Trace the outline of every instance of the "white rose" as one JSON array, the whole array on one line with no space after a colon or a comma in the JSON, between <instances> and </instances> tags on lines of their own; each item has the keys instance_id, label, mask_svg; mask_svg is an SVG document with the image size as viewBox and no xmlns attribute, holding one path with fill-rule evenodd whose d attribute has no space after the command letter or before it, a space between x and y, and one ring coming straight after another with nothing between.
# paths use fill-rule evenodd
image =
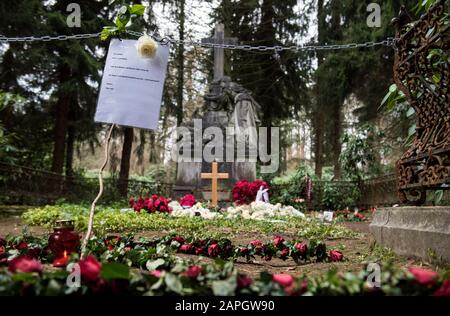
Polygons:
<instances>
[{"instance_id":1,"label":"white rose","mask_svg":"<svg viewBox=\"0 0 450 316\"><path fill-rule=\"evenodd\" d=\"M154 58L156 54L158 46L156 42L150 37L146 35L143 35L138 39L137 46L138 53L140 57L145 58Z\"/></svg>"}]
</instances>

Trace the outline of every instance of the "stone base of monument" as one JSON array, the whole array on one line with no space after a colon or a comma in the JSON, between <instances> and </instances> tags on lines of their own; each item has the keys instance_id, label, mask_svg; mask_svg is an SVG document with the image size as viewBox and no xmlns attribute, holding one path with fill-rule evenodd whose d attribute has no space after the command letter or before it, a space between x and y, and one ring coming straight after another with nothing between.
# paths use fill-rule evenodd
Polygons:
<instances>
[{"instance_id":1,"label":"stone base of monument","mask_svg":"<svg viewBox=\"0 0 450 316\"><path fill-rule=\"evenodd\" d=\"M370 230L378 243L392 249L397 253L401 255L414 256L429 260L450 262L450 207L398 207L396 208L384 208L380 209L375 212L373 221L370 226Z\"/></svg>"},{"instance_id":2,"label":"stone base of monument","mask_svg":"<svg viewBox=\"0 0 450 316\"><path fill-rule=\"evenodd\" d=\"M196 187L194 186L185 186L176 185L173 189L172 198L177 199L178 199L188 194L192 194L195 193ZM196 198L199 198L197 195Z\"/></svg>"},{"instance_id":3,"label":"stone base of monument","mask_svg":"<svg viewBox=\"0 0 450 316\"><path fill-rule=\"evenodd\" d=\"M222 201L229 202L231 199L231 192L227 191L218 191L218 201ZM210 201L211 199L211 191L203 190L202 193L202 198L207 201Z\"/></svg>"}]
</instances>

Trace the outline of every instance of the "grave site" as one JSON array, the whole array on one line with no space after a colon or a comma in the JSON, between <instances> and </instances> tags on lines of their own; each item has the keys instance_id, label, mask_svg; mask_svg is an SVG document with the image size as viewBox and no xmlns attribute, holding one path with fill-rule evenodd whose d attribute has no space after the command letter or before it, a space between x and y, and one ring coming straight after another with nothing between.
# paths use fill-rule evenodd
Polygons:
<instances>
[{"instance_id":1,"label":"grave site","mask_svg":"<svg viewBox=\"0 0 450 316\"><path fill-rule=\"evenodd\" d=\"M66 1L16 0L14 4L0 2L0 296L81 296L104 295L194 297L229 296L450 296L450 183L449 0L362 1L350 0L172 1ZM169 307L176 311L206 311L212 304L180 300ZM231 310L277 310L276 302L263 300L260 305L233 304Z\"/></svg>"}]
</instances>

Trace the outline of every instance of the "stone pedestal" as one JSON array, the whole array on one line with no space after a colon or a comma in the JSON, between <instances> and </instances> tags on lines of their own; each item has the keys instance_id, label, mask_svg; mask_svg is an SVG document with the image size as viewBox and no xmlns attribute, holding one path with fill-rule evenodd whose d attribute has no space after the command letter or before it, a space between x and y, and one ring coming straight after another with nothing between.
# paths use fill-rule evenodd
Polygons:
<instances>
[{"instance_id":1,"label":"stone pedestal","mask_svg":"<svg viewBox=\"0 0 450 316\"><path fill-rule=\"evenodd\" d=\"M195 193L195 192L200 185L200 181L201 181L200 177L201 169L202 164L194 162L184 162L178 164L177 175L177 181L174 187L173 192L174 198L179 198L187 194Z\"/></svg>"},{"instance_id":2,"label":"stone pedestal","mask_svg":"<svg viewBox=\"0 0 450 316\"><path fill-rule=\"evenodd\" d=\"M393 249L397 253L401 255L414 256L429 260L450 262L450 207L409 207L387 208L380 209L376 211L370 229L376 240L380 244Z\"/></svg>"}]
</instances>

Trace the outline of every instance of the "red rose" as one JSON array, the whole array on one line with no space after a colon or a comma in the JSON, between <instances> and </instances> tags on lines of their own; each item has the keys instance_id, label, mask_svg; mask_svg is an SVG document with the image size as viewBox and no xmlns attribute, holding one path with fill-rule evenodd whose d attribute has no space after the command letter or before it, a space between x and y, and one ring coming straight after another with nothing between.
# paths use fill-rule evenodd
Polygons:
<instances>
[{"instance_id":1,"label":"red rose","mask_svg":"<svg viewBox=\"0 0 450 316\"><path fill-rule=\"evenodd\" d=\"M88 281L96 281L99 279L102 265L94 256L89 256L84 259L79 261L81 276Z\"/></svg>"},{"instance_id":2,"label":"red rose","mask_svg":"<svg viewBox=\"0 0 450 316\"><path fill-rule=\"evenodd\" d=\"M279 284L284 287L288 287L292 285L294 281L294 279L291 275L285 274L274 274L272 277L272 281Z\"/></svg>"},{"instance_id":3,"label":"red rose","mask_svg":"<svg viewBox=\"0 0 450 316\"><path fill-rule=\"evenodd\" d=\"M133 197L130 197L129 199L129 203L130 207L133 207L135 203L135 202Z\"/></svg>"},{"instance_id":4,"label":"red rose","mask_svg":"<svg viewBox=\"0 0 450 316\"><path fill-rule=\"evenodd\" d=\"M152 195L152 200L157 200L158 198L158 196L156 195Z\"/></svg>"},{"instance_id":5,"label":"red rose","mask_svg":"<svg viewBox=\"0 0 450 316\"><path fill-rule=\"evenodd\" d=\"M239 289L248 288L253 282L253 280L249 277L243 274L239 274L237 278L237 288Z\"/></svg>"},{"instance_id":6,"label":"red rose","mask_svg":"<svg viewBox=\"0 0 450 316\"><path fill-rule=\"evenodd\" d=\"M285 240L284 238L280 236L276 236L273 241L274 246L278 248L282 247Z\"/></svg>"},{"instance_id":7,"label":"red rose","mask_svg":"<svg viewBox=\"0 0 450 316\"><path fill-rule=\"evenodd\" d=\"M190 278L197 278L202 272L202 268L199 266L190 266L186 272L185 271L184 275Z\"/></svg>"},{"instance_id":8,"label":"red rose","mask_svg":"<svg viewBox=\"0 0 450 316\"><path fill-rule=\"evenodd\" d=\"M341 251L337 250L331 250L329 253L329 255L330 261L335 262L342 261L343 259L343 255Z\"/></svg>"},{"instance_id":9,"label":"red rose","mask_svg":"<svg viewBox=\"0 0 450 316\"><path fill-rule=\"evenodd\" d=\"M180 203L181 206L186 207L192 207L196 202L195 196L191 194L188 194L181 198Z\"/></svg>"},{"instance_id":10,"label":"red rose","mask_svg":"<svg viewBox=\"0 0 450 316\"><path fill-rule=\"evenodd\" d=\"M226 245L224 248L223 252L226 257L227 257L231 256L234 249L232 245Z\"/></svg>"},{"instance_id":11,"label":"red rose","mask_svg":"<svg viewBox=\"0 0 450 316\"><path fill-rule=\"evenodd\" d=\"M8 270L13 273L18 272L34 272L41 273L43 269L43 268L40 262L35 259L30 258L26 256L21 256L14 259L9 262Z\"/></svg>"},{"instance_id":12,"label":"red rose","mask_svg":"<svg viewBox=\"0 0 450 316\"><path fill-rule=\"evenodd\" d=\"M198 255L202 255L204 250L203 247L196 247L195 250L195 254Z\"/></svg>"},{"instance_id":13,"label":"red rose","mask_svg":"<svg viewBox=\"0 0 450 316\"><path fill-rule=\"evenodd\" d=\"M355 213L355 217L356 217L361 220L365 218L364 215L358 212L359 213Z\"/></svg>"},{"instance_id":14,"label":"red rose","mask_svg":"<svg viewBox=\"0 0 450 316\"><path fill-rule=\"evenodd\" d=\"M414 267L410 267L408 270L414 277L417 282L421 285L427 286L430 285L434 285L438 277L437 273L431 270Z\"/></svg>"},{"instance_id":15,"label":"red rose","mask_svg":"<svg viewBox=\"0 0 450 316\"><path fill-rule=\"evenodd\" d=\"M191 253L193 246L190 244L183 244L180 248L179 250L184 253Z\"/></svg>"},{"instance_id":16,"label":"red rose","mask_svg":"<svg viewBox=\"0 0 450 316\"><path fill-rule=\"evenodd\" d=\"M239 250L240 255L243 256L247 256L249 253L249 249L245 247L241 247Z\"/></svg>"},{"instance_id":17,"label":"red rose","mask_svg":"<svg viewBox=\"0 0 450 316\"><path fill-rule=\"evenodd\" d=\"M280 256L283 260L284 259L288 257L289 255L289 249L287 248L285 248L281 251Z\"/></svg>"},{"instance_id":18,"label":"red rose","mask_svg":"<svg viewBox=\"0 0 450 316\"><path fill-rule=\"evenodd\" d=\"M450 279L444 281L442 285L438 290L433 293L433 296L450 296Z\"/></svg>"},{"instance_id":19,"label":"red rose","mask_svg":"<svg viewBox=\"0 0 450 316\"><path fill-rule=\"evenodd\" d=\"M141 198L138 198L140 199L136 202L133 198L132 200L133 202L132 206L133 208L136 212L140 212L145 206L145 200ZM130 200L130 206L131 204L131 198Z\"/></svg>"},{"instance_id":20,"label":"red rose","mask_svg":"<svg viewBox=\"0 0 450 316\"><path fill-rule=\"evenodd\" d=\"M211 244L208 248L208 255L211 257L217 257L220 253L220 248L219 244L215 243L213 244Z\"/></svg>"},{"instance_id":21,"label":"red rose","mask_svg":"<svg viewBox=\"0 0 450 316\"><path fill-rule=\"evenodd\" d=\"M146 199L145 206L146 204L147 211L152 211L154 206L154 201L151 199Z\"/></svg>"},{"instance_id":22,"label":"red rose","mask_svg":"<svg viewBox=\"0 0 450 316\"><path fill-rule=\"evenodd\" d=\"M236 183L232 190L233 197L234 201L238 204L244 204L248 202L247 199L248 194L247 193L248 182L245 180L241 180Z\"/></svg>"},{"instance_id":23,"label":"red rose","mask_svg":"<svg viewBox=\"0 0 450 316\"><path fill-rule=\"evenodd\" d=\"M17 250L24 250L28 248L28 244L25 241L21 241L16 247Z\"/></svg>"},{"instance_id":24,"label":"red rose","mask_svg":"<svg viewBox=\"0 0 450 316\"><path fill-rule=\"evenodd\" d=\"M261 186L264 188L268 188L268 184L261 180L256 180L250 183L245 180L243 180L236 183L232 190L233 200L238 204L247 204L255 200L257 193Z\"/></svg>"},{"instance_id":25,"label":"red rose","mask_svg":"<svg viewBox=\"0 0 450 316\"><path fill-rule=\"evenodd\" d=\"M256 248L262 248L263 246L263 242L259 240L254 240L250 242L250 245Z\"/></svg>"},{"instance_id":26,"label":"red rose","mask_svg":"<svg viewBox=\"0 0 450 316\"><path fill-rule=\"evenodd\" d=\"M259 240L254 240L250 242L250 245L254 247L255 248L255 252L259 254L259 252L260 254L263 248L263 242Z\"/></svg>"},{"instance_id":27,"label":"red rose","mask_svg":"<svg viewBox=\"0 0 450 316\"><path fill-rule=\"evenodd\" d=\"M308 287L308 280L306 279L304 279L301 284L300 288L293 283L292 285L285 288L285 293L290 296L297 296L301 295L307 291Z\"/></svg>"},{"instance_id":28,"label":"red rose","mask_svg":"<svg viewBox=\"0 0 450 316\"><path fill-rule=\"evenodd\" d=\"M172 240L178 242L179 244L183 244L184 242L184 238L181 236L176 236L172 238Z\"/></svg>"},{"instance_id":29,"label":"red rose","mask_svg":"<svg viewBox=\"0 0 450 316\"><path fill-rule=\"evenodd\" d=\"M161 276L162 272L159 270L154 270L150 272L150 275L154 276L158 278Z\"/></svg>"},{"instance_id":30,"label":"red rose","mask_svg":"<svg viewBox=\"0 0 450 316\"><path fill-rule=\"evenodd\" d=\"M0 264L2 264L7 263L6 248L6 240L0 238Z\"/></svg>"},{"instance_id":31,"label":"red rose","mask_svg":"<svg viewBox=\"0 0 450 316\"><path fill-rule=\"evenodd\" d=\"M295 248L300 255L306 255L307 251L307 249L308 249L306 244L304 243L296 243L295 246Z\"/></svg>"},{"instance_id":32,"label":"red rose","mask_svg":"<svg viewBox=\"0 0 450 316\"><path fill-rule=\"evenodd\" d=\"M33 258L38 259L40 254L42 253L42 249L37 247L31 249L29 249L26 255L31 258Z\"/></svg>"}]
</instances>

